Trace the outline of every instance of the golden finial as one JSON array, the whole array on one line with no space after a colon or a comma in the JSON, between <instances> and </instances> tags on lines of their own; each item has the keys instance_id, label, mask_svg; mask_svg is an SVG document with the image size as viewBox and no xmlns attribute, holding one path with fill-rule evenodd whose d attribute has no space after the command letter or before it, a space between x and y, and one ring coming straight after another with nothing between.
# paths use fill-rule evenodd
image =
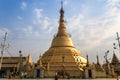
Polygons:
<instances>
[{"instance_id":1,"label":"golden finial","mask_svg":"<svg viewBox=\"0 0 120 80\"><path fill-rule=\"evenodd\" d=\"M61 9L60 12L62 16L64 14L63 5L63 0L61 0Z\"/></svg>"}]
</instances>

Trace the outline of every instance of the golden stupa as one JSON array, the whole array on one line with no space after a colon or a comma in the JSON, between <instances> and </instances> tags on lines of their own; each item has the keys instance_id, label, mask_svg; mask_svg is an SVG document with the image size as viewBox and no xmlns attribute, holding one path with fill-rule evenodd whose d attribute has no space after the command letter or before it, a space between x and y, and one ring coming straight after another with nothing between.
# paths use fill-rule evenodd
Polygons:
<instances>
[{"instance_id":1,"label":"golden stupa","mask_svg":"<svg viewBox=\"0 0 120 80\"><path fill-rule=\"evenodd\" d=\"M62 4L60 11L60 17L58 30L57 35L53 38L52 43L49 49L42 55L41 60L42 64L45 68L45 72L44 76L47 77L54 77L56 75L60 74L60 76L64 76L64 75L72 77L79 77L83 74L80 73L83 71L83 67L86 66L87 61L84 57L83 59L81 52L78 51L74 46L72 42L71 38L68 33L67 33L65 24L64 15L63 5Z\"/></svg>"}]
</instances>

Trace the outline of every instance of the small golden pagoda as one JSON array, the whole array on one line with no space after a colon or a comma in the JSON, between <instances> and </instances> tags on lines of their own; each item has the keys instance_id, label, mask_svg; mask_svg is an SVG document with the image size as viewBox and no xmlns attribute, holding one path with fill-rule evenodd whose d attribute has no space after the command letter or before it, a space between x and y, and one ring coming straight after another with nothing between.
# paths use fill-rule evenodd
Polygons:
<instances>
[{"instance_id":1,"label":"small golden pagoda","mask_svg":"<svg viewBox=\"0 0 120 80\"><path fill-rule=\"evenodd\" d=\"M67 33L65 24L64 15L63 4L61 3L62 5L60 11L60 17L58 30L57 35L53 37L52 43L49 49L42 55L41 60L42 63L45 68L45 71L44 76L47 77L55 77L55 75L58 75L59 77L63 77L63 78L67 76L74 77L79 77L83 74L81 74L83 70L83 67L86 66L87 60L83 57L82 56L81 52L78 51L74 46L71 39L70 35Z\"/></svg>"}]
</instances>

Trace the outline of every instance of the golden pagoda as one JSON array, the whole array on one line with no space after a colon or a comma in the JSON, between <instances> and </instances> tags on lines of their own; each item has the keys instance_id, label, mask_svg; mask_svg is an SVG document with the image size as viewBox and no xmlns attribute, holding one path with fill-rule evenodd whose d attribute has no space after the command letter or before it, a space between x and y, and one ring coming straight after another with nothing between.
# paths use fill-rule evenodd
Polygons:
<instances>
[{"instance_id":1,"label":"golden pagoda","mask_svg":"<svg viewBox=\"0 0 120 80\"><path fill-rule=\"evenodd\" d=\"M42 55L41 60L42 64L45 68L45 71L44 76L47 77L55 77L55 75L58 75L59 77L63 77L63 78L67 76L72 77L78 77L82 76L83 67L86 66L87 60L83 57L82 56L81 52L78 51L74 46L71 39L70 35L67 33L65 24L64 15L63 5L61 2L60 16L59 25L57 35L53 37L52 43L49 49Z\"/></svg>"}]
</instances>

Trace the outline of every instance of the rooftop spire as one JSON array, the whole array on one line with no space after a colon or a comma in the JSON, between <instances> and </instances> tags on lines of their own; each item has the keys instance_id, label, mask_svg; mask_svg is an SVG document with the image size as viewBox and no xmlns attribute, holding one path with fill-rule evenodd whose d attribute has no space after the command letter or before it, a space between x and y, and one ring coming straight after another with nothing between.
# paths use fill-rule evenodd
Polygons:
<instances>
[{"instance_id":1,"label":"rooftop spire","mask_svg":"<svg viewBox=\"0 0 120 80\"><path fill-rule=\"evenodd\" d=\"M63 1L61 1L61 7L60 14L64 16L63 4Z\"/></svg>"},{"instance_id":2,"label":"rooftop spire","mask_svg":"<svg viewBox=\"0 0 120 80\"><path fill-rule=\"evenodd\" d=\"M86 55L87 61L86 67L89 67L89 64L88 55Z\"/></svg>"},{"instance_id":3,"label":"rooftop spire","mask_svg":"<svg viewBox=\"0 0 120 80\"><path fill-rule=\"evenodd\" d=\"M111 63L114 64L118 64L119 62L119 60L116 55L114 51L113 52L113 57Z\"/></svg>"},{"instance_id":4,"label":"rooftop spire","mask_svg":"<svg viewBox=\"0 0 120 80\"><path fill-rule=\"evenodd\" d=\"M63 1L61 1L61 5L60 14L60 19L62 16L64 21L64 12L63 5Z\"/></svg>"},{"instance_id":5,"label":"rooftop spire","mask_svg":"<svg viewBox=\"0 0 120 80\"><path fill-rule=\"evenodd\" d=\"M54 47L74 47L74 46L70 37L66 30L65 22L64 17L64 11L63 6L63 2L61 1L60 15L59 24L58 31L56 35L55 35L53 40L52 43L51 47L53 48Z\"/></svg>"},{"instance_id":6,"label":"rooftop spire","mask_svg":"<svg viewBox=\"0 0 120 80\"><path fill-rule=\"evenodd\" d=\"M57 36L67 36L66 28L65 24L64 15L63 2L64 1L61 1L61 5L60 14L59 26Z\"/></svg>"},{"instance_id":7,"label":"rooftop spire","mask_svg":"<svg viewBox=\"0 0 120 80\"><path fill-rule=\"evenodd\" d=\"M96 58L97 56L97 64L101 64L99 62L99 58L97 54Z\"/></svg>"}]
</instances>

